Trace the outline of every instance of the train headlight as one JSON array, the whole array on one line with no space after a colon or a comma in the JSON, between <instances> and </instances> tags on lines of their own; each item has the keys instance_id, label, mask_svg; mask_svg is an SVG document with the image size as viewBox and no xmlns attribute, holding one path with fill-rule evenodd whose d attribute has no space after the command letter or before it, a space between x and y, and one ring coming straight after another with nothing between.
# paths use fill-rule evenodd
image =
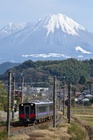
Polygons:
<instances>
[{"instance_id":1,"label":"train headlight","mask_svg":"<svg viewBox=\"0 0 93 140\"><path fill-rule=\"evenodd\" d=\"M30 105L33 106L33 104Z\"/></svg>"},{"instance_id":2,"label":"train headlight","mask_svg":"<svg viewBox=\"0 0 93 140\"><path fill-rule=\"evenodd\" d=\"M20 105L23 106L23 104Z\"/></svg>"}]
</instances>

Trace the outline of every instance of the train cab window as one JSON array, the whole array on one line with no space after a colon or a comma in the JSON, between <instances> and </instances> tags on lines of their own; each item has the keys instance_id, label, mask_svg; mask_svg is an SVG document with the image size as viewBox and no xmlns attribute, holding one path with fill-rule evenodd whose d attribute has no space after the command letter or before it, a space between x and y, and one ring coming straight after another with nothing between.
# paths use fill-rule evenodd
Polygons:
<instances>
[{"instance_id":1,"label":"train cab window","mask_svg":"<svg viewBox=\"0 0 93 140\"><path fill-rule=\"evenodd\" d=\"M25 107L25 113L28 114L29 114L29 107L27 107L29 106Z\"/></svg>"},{"instance_id":2,"label":"train cab window","mask_svg":"<svg viewBox=\"0 0 93 140\"><path fill-rule=\"evenodd\" d=\"M24 108L24 113L26 114L30 114L30 105L25 105Z\"/></svg>"},{"instance_id":3,"label":"train cab window","mask_svg":"<svg viewBox=\"0 0 93 140\"><path fill-rule=\"evenodd\" d=\"M33 106L31 106L31 112L32 114L35 113L35 107Z\"/></svg>"},{"instance_id":4,"label":"train cab window","mask_svg":"<svg viewBox=\"0 0 93 140\"><path fill-rule=\"evenodd\" d=\"M19 114L25 113L24 112L24 107L23 106L19 106Z\"/></svg>"}]
</instances>

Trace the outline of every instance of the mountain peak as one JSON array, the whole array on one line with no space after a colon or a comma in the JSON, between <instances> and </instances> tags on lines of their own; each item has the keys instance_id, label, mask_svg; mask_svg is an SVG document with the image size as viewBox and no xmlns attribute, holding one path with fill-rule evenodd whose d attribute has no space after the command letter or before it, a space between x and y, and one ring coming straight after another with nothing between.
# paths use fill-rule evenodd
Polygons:
<instances>
[{"instance_id":1,"label":"mountain peak","mask_svg":"<svg viewBox=\"0 0 93 140\"><path fill-rule=\"evenodd\" d=\"M26 27L27 23L25 23L15 24L11 22L12 23L7 24L6 26L1 29L0 33L3 35L8 35L18 30L22 29Z\"/></svg>"},{"instance_id":2,"label":"mountain peak","mask_svg":"<svg viewBox=\"0 0 93 140\"><path fill-rule=\"evenodd\" d=\"M44 27L47 28L48 32L47 33L48 36L51 31L53 33L55 30L56 29L62 28L60 29L65 33L67 33L73 35L78 35L77 30L85 30L82 26L77 23L70 18L62 14L59 14L55 15L49 15L51 16L47 17L48 21L48 24Z\"/></svg>"},{"instance_id":3,"label":"mountain peak","mask_svg":"<svg viewBox=\"0 0 93 140\"><path fill-rule=\"evenodd\" d=\"M56 15L50 15L41 20L35 21L37 22L31 23L15 24L11 23L6 26L1 30L0 31L0 51L1 49L0 58L0 62L12 61L13 62L21 62L25 60L31 59L35 61L36 60L41 60L52 59L50 60L59 59L65 59L71 57L82 60L85 59L93 58L93 33L87 32L89 31L85 29L80 25L74 21L70 18L62 14L58 14Z\"/></svg>"}]
</instances>

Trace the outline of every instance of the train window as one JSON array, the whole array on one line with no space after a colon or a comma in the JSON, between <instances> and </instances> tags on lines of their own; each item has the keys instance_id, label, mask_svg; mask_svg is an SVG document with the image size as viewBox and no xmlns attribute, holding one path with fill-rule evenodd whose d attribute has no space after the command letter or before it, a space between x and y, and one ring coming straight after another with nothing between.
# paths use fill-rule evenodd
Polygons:
<instances>
[{"instance_id":1,"label":"train window","mask_svg":"<svg viewBox=\"0 0 93 140\"><path fill-rule=\"evenodd\" d=\"M25 107L25 113L28 114L29 114L29 106Z\"/></svg>"},{"instance_id":2,"label":"train window","mask_svg":"<svg viewBox=\"0 0 93 140\"><path fill-rule=\"evenodd\" d=\"M35 113L35 106L33 106L35 105L31 106L31 113Z\"/></svg>"},{"instance_id":3,"label":"train window","mask_svg":"<svg viewBox=\"0 0 93 140\"><path fill-rule=\"evenodd\" d=\"M24 108L25 107L21 106L19 108L19 114L25 113L24 112Z\"/></svg>"},{"instance_id":4,"label":"train window","mask_svg":"<svg viewBox=\"0 0 93 140\"><path fill-rule=\"evenodd\" d=\"M53 110L53 104L51 104L50 106L49 104L49 109L50 111Z\"/></svg>"},{"instance_id":5,"label":"train window","mask_svg":"<svg viewBox=\"0 0 93 140\"><path fill-rule=\"evenodd\" d=\"M40 113L43 112L47 111L47 107L45 106L39 106L39 108L38 108Z\"/></svg>"}]
</instances>

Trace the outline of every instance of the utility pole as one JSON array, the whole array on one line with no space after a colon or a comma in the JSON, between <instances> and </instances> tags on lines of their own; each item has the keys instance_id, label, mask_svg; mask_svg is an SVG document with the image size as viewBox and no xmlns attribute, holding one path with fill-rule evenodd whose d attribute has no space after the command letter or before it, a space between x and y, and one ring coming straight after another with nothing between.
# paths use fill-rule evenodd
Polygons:
<instances>
[{"instance_id":1,"label":"utility pole","mask_svg":"<svg viewBox=\"0 0 93 140\"><path fill-rule=\"evenodd\" d=\"M22 88L21 92L22 96L21 97L21 103L23 103L24 99L24 77L22 75L22 86L21 90Z\"/></svg>"},{"instance_id":2,"label":"utility pole","mask_svg":"<svg viewBox=\"0 0 93 140\"><path fill-rule=\"evenodd\" d=\"M70 123L70 83L68 83L68 108L67 113L68 119L68 123Z\"/></svg>"},{"instance_id":3,"label":"utility pole","mask_svg":"<svg viewBox=\"0 0 93 140\"><path fill-rule=\"evenodd\" d=\"M14 114L15 102L14 103L15 99L15 76L13 74L13 85L12 98L12 122L14 119Z\"/></svg>"},{"instance_id":4,"label":"utility pole","mask_svg":"<svg viewBox=\"0 0 93 140\"><path fill-rule=\"evenodd\" d=\"M63 82L64 84L62 88L63 88L63 116L65 113L65 76L63 76Z\"/></svg>"},{"instance_id":5,"label":"utility pole","mask_svg":"<svg viewBox=\"0 0 93 140\"><path fill-rule=\"evenodd\" d=\"M11 104L11 72L9 70L8 75L8 102L7 115L7 134L9 137L10 133L10 118Z\"/></svg>"},{"instance_id":6,"label":"utility pole","mask_svg":"<svg viewBox=\"0 0 93 140\"><path fill-rule=\"evenodd\" d=\"M58 97L59 101L59 105L58 108L60 112L61 109L61 98L60 91Z\"/></svg>"},{"instance_id":7,"label":"utility pole","mask_svg":"<svg viewBox=\"0 0 93 140\"><path fill-rule=\"evenodd\" d=\"M64 112L65 102L65 97L64 86L63 87L63 114L64 116Z\"/></svg>"},{"instance_id":8,"label":"utility pole","mask_svg":"<svg viewBox=\"0 0 93 140\"><path fill-rule=\"evenodd\" d=\"M54 79L53 83L54 81L53 88L53 127L56 127L56 101L55 88L55 81L56 77L54 75Z\"/></svg>"}]
</instances>

